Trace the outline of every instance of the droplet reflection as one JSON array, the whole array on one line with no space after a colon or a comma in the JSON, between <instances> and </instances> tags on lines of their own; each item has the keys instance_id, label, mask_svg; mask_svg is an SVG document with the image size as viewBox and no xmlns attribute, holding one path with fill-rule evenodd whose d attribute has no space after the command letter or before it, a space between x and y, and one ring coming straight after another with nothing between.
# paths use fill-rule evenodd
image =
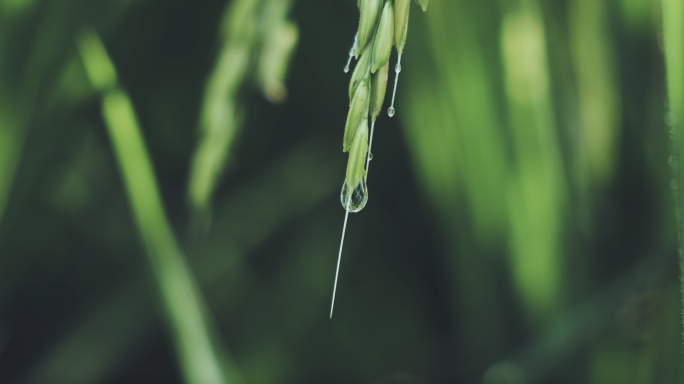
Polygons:
<instances>
[{"instance_id":1,"label":"droplet reflection","mask_svg":"<svg viewBox=\"0 0 684 384\"><path fill-rule=\"evenodd\" d=\"M365 180L363 180L351 191L346 182L343 185L340 196L340 200L343 207L350 212L358 212L364 208L368 200L368 191L367 186ZM349 201L349 206L347 208L346 204ZM349 200L349 196L351 192L351 199Z\"/></svg>"}]
</instances>

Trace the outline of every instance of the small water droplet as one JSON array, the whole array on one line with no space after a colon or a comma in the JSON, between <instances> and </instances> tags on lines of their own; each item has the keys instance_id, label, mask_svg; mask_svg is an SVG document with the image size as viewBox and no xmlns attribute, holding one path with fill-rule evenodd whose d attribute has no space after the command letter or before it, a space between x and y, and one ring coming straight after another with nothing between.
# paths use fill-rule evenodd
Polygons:
<instances>
[{"instance_id":1,"label":"small water droplet","mask_svg":"<svg viewBox=\"0 0 684 384\"><path fill-rule=\"evenodd\" d=\"M354 38L354 42L348 54L349 56L346 66L344 68L344 73L348 73L350 69L350 64L352 59L356 54L357 49L358 51L358 32L357 32Z\"/></svg>"},{"instance_id":2,"label":"small water droplet","mask_svg":"<svg viewBox=\"0 0 684 384\"><path fill-rule=\"evenodd\" d=\"M343 207L350 212L357 212L361 210L365 207L368 200L368 191L365 180L362 180L351 193L352 193L351 199L348 207L346 207L347 202L349 197L350 189L345 181L343 185L342 190L340 196L340 200Z\"/></svg>"},{"instance_id":3,"label":"small water droplet","mask_svg":"<svg viewBox=\"0 0 684 384\"><path fill-rule=\"evenodd\" d=\"M668 126L672 126L675 125L676 121L676 116L674 113L670 112L669 112L665 114L665 122Z\"/></svg>"},{"instance_id":4,"label":"small water droplet","mask_svg":"<svg viewBox=\"0 0 684 384\"><path fill-rule=\"evenodd\" d=\"M348 73L350 68L350 64L353 57L353 55L350 55L347 62L345 67L344 68L344 73Z\"/></svg>"},{"instance_id":5,"label":"small water droplet","mask_svg":"<svg viewBox=\"0 0 684 384\"><path fill-rule=\"evenodd\" d=\"M356 52L357 51L359 46L358 39L358 32L357 32L354 38L354 41L352 46L349 52L349 56L355 56Z\"/></svg>"},{"instance_id":6,"label":"small water droplet","mask_svg":"<svg viewBox=\"0 0 684 384\"><path fill-rule=\"evenodd\" d=\"M670 157L669 155L668 161L669 165L673 168L676 169L678 165L678 161L676 157L676 156L671 155Z\"/></svg>"},{"instance_id":7,"label":"small water droplet","mask_svg":"<svg viewBox=\"0 0 684 384\"><path fill-rule=\"evenodd\" d=\"M369 160L373 160L373 154L371 153L369 153Z\"/></svg>"},{"instance_id":8,"label":"small water droplet","mask_svg":"<svg viewBox=\"0 0 684 384\"><path fill-rule=\"evenodd\" d=\"M678 181L676 179L672 179L670 185L671 189L675 190L678 189Z\"/></svg>"},{"instance_id":9,"label":"small water droplet","mask_svg":"<svg viewBox=\"0 0 684 384\"><path fill-rule=\"evenodd\" d=\"M670 129L668 133L669 133L669 138L674 141L674 140L678 140L678 132L674 129Z\"/></svg>"},{"instance_id":10,"label":"small water droplet","mask_svg":"<svg viewBox=\"0 0 684 384\"><path fill-rule=\"evenodd\" d=\"M397 63L395 67L395 71L396 73L400 73L402 69L401 64L399 63Z\"/></svg>"},{"instance_id":11,"label":"small water droplet","mask_svg":"<svg viewBox=\"0 0 684 384\"><path fill-rule=\"evenodd\" d=\"M388 113L389 117L393 117L395 113L395 111L394 107L390 107L388 110Z\"/></svg>"}]
</instances>

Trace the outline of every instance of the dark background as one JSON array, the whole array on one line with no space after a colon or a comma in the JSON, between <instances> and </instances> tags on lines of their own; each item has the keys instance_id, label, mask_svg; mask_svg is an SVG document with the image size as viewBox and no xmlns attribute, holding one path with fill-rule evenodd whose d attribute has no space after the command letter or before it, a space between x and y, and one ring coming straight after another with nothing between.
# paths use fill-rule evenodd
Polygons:
<instances>
[{"instance_id":1,"label":"dark background","mask_svg":"<svg viewBox=\"0 0 684 384\"><path fill-rule=\"evenodd\" d=\"M590 0L544 1L495 1L433 0L426 14L412 4L409 33L397 95L397 114L390 120L383 112L375 126L367 208L349 217L333 319L327 319L344 211L338 200L348 158L340 149L347 109L349 76L341 72L359 19L355 1L294 1L289 17L299 27L299 40L288 69L286 101L277 105L265 100L250 70L237 94L244 116L210 207L211 229L198 237L186 191L205 87L222 44L218 31L227 1L160 1L0 0L0 137L13 152L0 153L0 266L0 383L177 383L184 382L155 281L136 228L100 107L101 95L89 85L75 41L84 28L92 27L100 36L134 105L172 228L209 307L208 315L246 383L673 383L682 381L680 301L668 130L664 118L667 109L658 1L612 0L588 7ZM548 78L542 97L515 99L515 65L534 68L519 77L533 85ZM545 50L518 63L506 53L506 41L523 45L541 41ZM608 139L592 148L597 130Z\"/></svg>"}]
</instances>

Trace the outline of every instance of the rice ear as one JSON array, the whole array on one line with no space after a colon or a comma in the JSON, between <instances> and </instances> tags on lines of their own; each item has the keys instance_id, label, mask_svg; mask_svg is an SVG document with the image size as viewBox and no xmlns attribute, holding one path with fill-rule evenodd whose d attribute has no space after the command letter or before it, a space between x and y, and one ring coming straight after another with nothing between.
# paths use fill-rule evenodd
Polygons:
<instances>
[{"instance_id":1,"label":"rice ear","mask_svg":"<svg viewBox=\"0 0 684 384\"><path fill-rule=\"evenodd\" d=\"M371 120L375 122L381 111L384 100L388 80L389 62L382 67L372 76L370 100L370 110Z\"/></svg>"}]
</instances>

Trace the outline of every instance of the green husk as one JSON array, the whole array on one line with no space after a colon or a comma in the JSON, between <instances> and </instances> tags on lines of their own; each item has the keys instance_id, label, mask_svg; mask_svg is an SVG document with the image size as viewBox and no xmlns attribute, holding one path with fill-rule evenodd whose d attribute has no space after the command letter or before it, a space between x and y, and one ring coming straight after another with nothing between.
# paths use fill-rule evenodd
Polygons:
<instances>
[{"instance_id":1,"label":"green husk","mask_svg":"<svg viewBox=\"0 0 684 384\"><path fill-rule=\"evenodd\" d=\"M364 51L361 57L357 63L351 78L349 88L349 97L351 102L360 82L367 77L368 71L370 67L370 61L372 54L372 49L369 45Z\"/></svg>"},{"instance_id":2,"label":"green husk","mask_svg":"<svg viewBox=\"0 0 684 384\"><path fill-rule=\"evenodd\" d=\"M395 13L395 43L397 50L400 55L403 54L404 45L406 41L408 24L410 7L410 0L395 0L395 5L394 9Z\"/></svg>"},{"instance_id":3,"label":"green husk","mask_svg":"<svg viewBox=\"0 0 684 384\"><path fill-rule=\"evenodd\" d=\"M380 114L383 104L387 86L389 69L389 62L383 66L372 76L370 102L370 112L372 121L375 121Z\"/></svg>"},{"instance_id":4,"label":"green husk","mask_svg":"<svg viewBox=\"0 0 684 384\"><path fill-rule=\"evenodd\" d=\"M364 179L365 173L366 154L368 150L368 119L363 119L356 129L356 134L350 149L345 181L352 190Z\"/></svg>"},{"instance_id":5,"label":"green husk","mask_svg":"<svg viewBox=\"0 0 684 384\"><path fill-rule=\"evenodd\" d=\"M359 52L363 51L366 46L372 39L378 19L382 5L381 0L361 0L359 4L360 13L360 17L358 31L358 48L355 55L358 59Z\"/></svg>"},{"instance_id":6,"label":"green husk","mask_svg":"<svg viewBox=\"0 0 684 384\"><path fill-rule=\"evenodd\" d=\"M389 62L394 35L394 8L391 1L387 0L385 3L379 25L374 39L372 45L371 73L375 73L377 69L383 66Z\"/></svg>"},{"instance_id":7,"label":"green husk","mask_svg":"<svg viewBox=\"0 0 684 384\"><path fill-rule=\"evenodd\" d=\"M343 142L343 151L346 152L351 149L356 133L358 126L363 119L367 119L369 104L369 88L368 80L364 79L358 87L353 98L347 118Z\"/></svg>"}]
</instances>

